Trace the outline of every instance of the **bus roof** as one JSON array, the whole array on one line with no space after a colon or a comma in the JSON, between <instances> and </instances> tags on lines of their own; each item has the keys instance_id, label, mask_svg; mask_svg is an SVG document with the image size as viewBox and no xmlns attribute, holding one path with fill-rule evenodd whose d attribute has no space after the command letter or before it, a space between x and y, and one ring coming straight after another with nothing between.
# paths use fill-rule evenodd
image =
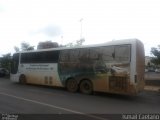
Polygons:
<instances>
[{"instance_id":1,"label":"bus roof","mask_svg":"<svg viewBox=\"0 0 160 120\"><path fill-rule=\"evenodd\" d=\"M34 50L26 51L21 51L16 53L21 53L36 52L48 51L59 50L74 49L81 48L97 47L105 46L118 45L129 44L133 44L137 41L138 41L142 42L140 40L136 39L124 39L120 40L114 40L101 44L96 44L88 45L84 45L76 47L59 47L55 48L43 49Z\"/></svg>"}]
</instances>

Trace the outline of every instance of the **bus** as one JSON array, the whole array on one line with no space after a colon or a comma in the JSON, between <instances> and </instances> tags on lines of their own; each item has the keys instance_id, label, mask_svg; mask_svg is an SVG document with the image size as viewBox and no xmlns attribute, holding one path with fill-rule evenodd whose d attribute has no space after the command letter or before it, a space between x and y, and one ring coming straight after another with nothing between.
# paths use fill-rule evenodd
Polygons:
<instances>
[{"instance_id":1,"label":"bus","mask_svg":"<svg viewBox=\"0 0 160 120\"><path fill-rule=\"evenodd\" d=\"M69 92L75 92L79 91L85 94L90 94L94 92L104 92L109 93L131 95L135 95L142 91L144 87L144 45L140 40L136 39L126 39L124 40L118 40L112 41L102 44L81 46L79 47L64 47L45 49L29 51L25 51L14 53L13 55L11 67L11 73L10 77L11 81L18 82L22 84L34 84L41 85L62 87L66 88Z\"/></svg>"}]
</instances>

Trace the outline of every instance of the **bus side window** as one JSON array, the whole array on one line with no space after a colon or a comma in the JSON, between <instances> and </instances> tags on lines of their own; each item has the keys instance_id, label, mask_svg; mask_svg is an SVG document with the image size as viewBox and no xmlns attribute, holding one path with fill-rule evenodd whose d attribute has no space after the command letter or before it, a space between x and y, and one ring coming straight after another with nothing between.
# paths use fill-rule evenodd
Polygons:
<instances>
[{"instance_id":1,"label":"bus side window","mask_svg":"<svg viewBox=\"0 0 160 120\"><path fill-rule=\"evenodd\" d=\"M29 53L22 53L21 56L21 63L29 63L30 57Z\"/></svg>"},{"instance_id":2,"label":"bus side window","mask_svg":"<svg viewBox=\"0 0 160 120\"><path fill-rule=\"evenodd\" d=\"M89 55L89 49L85 48L87 49L83 48L85 49L79 49L79 55L78 56L80 61L88 61Z\"/></svg>"},{"instance_id":3,"label":"bus side window","mask_svg":"<svg viewBox=\"0 0 160 120\"><path fill-rule=\"evenodd\" d=\"M65 62L69 61L69 50L64 50L60 52L60 56L59 61L61 62Z\"/></svg>"},{"instance_id":4,"label":"bus side window","mask_svg":"<svg viewBox=\"0 0 160 120\"><path fill-rule=\"evenodd\" d=\"M111 62L114 60L115 55L114 50L114 46L107 46L105 47L101 47L101 49L103 56L102 57L104 61Z\"/></svg>"},{"instance_id":5,"label":"bus side window","mask_svg":"<svg viewBox=\"0 0 160 120\"><path fill-rule=\"evenodd\" d=\"M89 53L89 59L96 60L100 59L99 58L100 49L98 48L90 48Z\"/></svg>"},{"instance_id":6,"label":"bus side window","mask_svg":"<svg viewBox=\"0 0 160 120\"><path fill-rule=\"evenodd\" d=\"M49 63L57 63L58 62L59 52L60 51L46 51L48 52L44 52L43 55L44 58L43 59L44 61L42 62Z\"/></svg>"},{"instance_id":7,"label":"bus side window","mask_svg":"<svg viewBox=\"0 0 160 120\"><path fill-rule=\"evenodd\" d=\"M124 61L122 62L128 61L126 62L130 61L130 47L131 49L130 45L123 45L119 46L115 46L115 60L118 61Z\"/></svg>"},{"instance_id":8,"label":"bus side window","mask_svg":"<svg viewBox=\"0 0 160 120\"><path fill-rule=\"evenodd\" d=\"M74 49L76 50L69 50L69 61L72 62L77 62L78 60L79 53L79 49Z\"/></svg>"}]
</instances>

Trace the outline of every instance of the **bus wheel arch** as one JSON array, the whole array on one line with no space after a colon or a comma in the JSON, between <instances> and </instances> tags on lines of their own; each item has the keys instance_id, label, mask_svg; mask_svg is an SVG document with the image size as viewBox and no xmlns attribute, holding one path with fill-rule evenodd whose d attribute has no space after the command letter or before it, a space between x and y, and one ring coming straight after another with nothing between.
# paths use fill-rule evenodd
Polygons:
<instances>
[{"instance_id":1,"label":"bus wheel arch","mask_svg":"<svg viewBox=\"0 0 160 120\"><path fill-rule=\"evenodd\" d=\"M19 83L22 84L26 84L27 83L26 76L23 74L21 74L19 78Z\"/></svg>"},{"instance_id":2,"label":"bus wheel arch","mask_svg":"<svg viewBox=\"0 0 160 120\"><path fill-rule=\"evenodd\" d=\"M77 80L71 77L72 78L68 78L66 81L66 85L65 83L66 89L70 92L77 92L78 88L78 84Z\"/></svg>"},{"instance_id":3,"label":"bus wheel arch","mask_svg":"<svg viewBox=\"0 0 160 120\"><path fill-rule=\"evenodd\" d=\"M86 94L92 94L93 92L93 84L90 79L84 79L80 81L79 88L81 93Z\"/></svg>"}]
</instances>

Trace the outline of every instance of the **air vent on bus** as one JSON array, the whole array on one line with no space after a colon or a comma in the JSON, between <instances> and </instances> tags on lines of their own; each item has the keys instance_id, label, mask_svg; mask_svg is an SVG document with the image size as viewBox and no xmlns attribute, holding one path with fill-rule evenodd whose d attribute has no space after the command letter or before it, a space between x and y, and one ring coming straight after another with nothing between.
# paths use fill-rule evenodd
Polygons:
<instances>
[{"instance_id":1,"label":"air vent on bus","mask_svg":"<svg viewBox=\"0 0 160 120\"><path fill-rule=\"evenodd\" d=\"M52 77L50 75L49 80L49 84L50 84L54 83L52 81Z\"/></svg>"},{"instance_id":2,"label":"air vent on bus","mask_svg":"<svg viewBox=\"0 0 160 120\"><path fill-rule=\"evenodd\" d=\"M46 76L45 75L44 80L45 84L48 84L48 77Z\"/></svg>"},{"instance_id":3,"label":"air vent on bus","mask_svg":"<svg viewBox=\"0 0 160 120\"><path fill-rule=\"evenodd\" d=\"M110 76L109 79L109 89L112 91L118 91L116 92L120 91L124 91L123 92L127 91L127 77L117 76Z\"/></svg>"}]
</instances>

